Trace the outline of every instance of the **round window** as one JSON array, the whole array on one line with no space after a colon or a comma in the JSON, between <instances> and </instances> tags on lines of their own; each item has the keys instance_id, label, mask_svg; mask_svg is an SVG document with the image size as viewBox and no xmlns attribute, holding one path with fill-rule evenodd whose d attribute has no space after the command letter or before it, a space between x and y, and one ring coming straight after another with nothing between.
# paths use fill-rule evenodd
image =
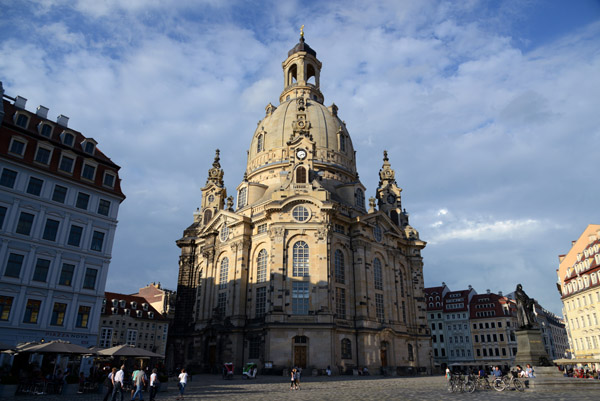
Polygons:
<instances>
[{"instance_id":1,"label":"round window","mask_svg":"<svg viewBox=\"0 0 600 401\"><path fill-rule=\"evenodd\" d=\"M208 200L208 202L213 202L214 200L214 195L210 194L212 195L209 195Z\"/></svg>"},{"instance_id":2,"label":"round window","mask_svg":"<svg viewBox=\"0 0 600 401\"><path fill-rule=\"evenodd\" d=\"M229 230L227 226L225 225L223 225L220 232L220 240L223 242L227 240L229 236Z\"/></svg>"},{"instance_id":3,"label":"round window","mask_svg":"<svg viewBox=\"0 0 600 401\"><path fill-rule=\"evenodd\" d=\"M294 219L300 222L304 222L308 220L310 217L310 213L308 209L306 207L302 206L296 206L293 210L292 214Z\"/></svg>"},{"instance_id":4,"label":"round window","mask_svg":"<svg viewBox=\"0 0 600 401\"><path fill-rule=\"evenodd\" d=\"M373 230L375 240L378 242L381 242L382 240L382 230L380 226L378 225L376 225Z\"/></svg>"}]
</instances>

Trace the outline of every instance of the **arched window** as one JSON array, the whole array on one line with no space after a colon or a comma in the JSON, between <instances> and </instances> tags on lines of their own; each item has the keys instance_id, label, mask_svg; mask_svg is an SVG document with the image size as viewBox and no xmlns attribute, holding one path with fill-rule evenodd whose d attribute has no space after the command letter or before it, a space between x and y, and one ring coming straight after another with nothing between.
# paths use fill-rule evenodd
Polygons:
<instances>
[{"instance_id":1,"label":"arched window","mask_svg":"<svg viewBox=\"0 0 600 401\"><path fill-rule=\"evenodd\" d=\"M303 167L298 167L296 171L296 183L306 183L306 169Z\"/></svg>"},{"instance_id":2,"label":"arched window","mask_svg":"<svg viewBox=\"0 0 600 401\"><path fill-rule=\"evenodd\" d=\"M412 344L408 344L408 357L409 361L413 361L414 359L413 346Z\"/></svg>"},{"instance_id":3,"label":"arched window","mask_svg":"<svg viewBox=\"0 0 600 401\"><path fill-rule=\"evenodd\" d=\"M306 82L315 85L316 83L316 75L314 66L312 64L308 64L306 70Z\"/></svg>"},{"instance_id":4,"label":"arched window","mask_svg":"<svg viewBox=\"0 0 600 401\"><path fill-rule=\"evenodd\" d=\"M212 217L212 213L211 210L207 210L209 209L205 210L204 215L203 224L205 225L209 222Z\"/></svg>"},{"instance_id":5,"label":"arched window","mask_svg":"<svg viewBox=\"0 0 600 401\"><path fill-rule=\"evenodd\" d=\"M263 134L259 134L258 138L257 139L257 153L259 153L263 151L264 149L264 145L263 140L264 142Z\"/></svg>"},{"instance_id":6,"label":"arched window","mask_svg":"<svg viewBox=\"0 0 600 401\"><path fill-rule=\"evenodd\" d=\"M263 248L259 253L257 259L257 283L261 283L267 281L267 251Z\"/></svg>"},{"instance_id":7,"label":"arched window","mask_svg":"<svg viewBox=\"0 0 600 401\"><path fill-rule=\"evenodd\" d=\"M363 209L364 209L364 201L365 203L364 192L362 191L363 190L359 188L356 190L355 197L355 205L360 208Z\"/></svg>"},{"instance_id":8,"label":"arched window","mask_svg":"<svg viewBox=\"0 0 600 401\"><path fill-rule=\"evenodd\" d=\"M307 244L303 241L299 241L294 244L293 249L293 277L309 277L309 248Z\"/></svg>"},{"instance_id":9,"label":"arched window","mask_svg":"<svg viewBox=\"0 0 600 401\"><path fill-rule=\"evenodd\" d=\"M382 266L380 260L376 257L373 262L374 281L374 285L376 290L383 290Z\"/></svg>"},{"instance_id":10,"label":"arched window","mask_svg":"<svg viewBox=\"0 0 600 401\"><path fill-rule=\"evenodd\" d=\"M288 85L291 85L297 82L297 65L295 64L291 66L288 71Z\"/></svg>"},{"instance_id":11,"label":"arched window","mask_svg":"<svg viewBox=\"0 0 600 401\"><path fill-rule=\"evenodd\" d=\"M338 249L338 250L335 251L334 261L335 267L335 280L336 282L344 284L345 282L345 272L344 259L342 251Z\"/></svg>"},{"instance_id":12,"label":"arched window","mask_svg":"<svg viewBox=\"0 0 600 401\"><path fill-rule=\"evenodd\" d=\"M238 206L237 204L238 210L246 205L247 192L247 188L245 187L243 188L241 188L238 195Z\"/></svg>"},{"instance_id":13,"label":"arched window","mask_svg":"<svg viewBox=\"0 0 600 401\"><path fill-rule=\"evenodd\" d=\"M339 139L339 145L341 153L346 151L345 136L341 133L340 132Z\"/></svg>"},{"instance_id":14,"label":"arched window","mask_svg":"<svg viewBox=\"0 0 600 401\"><path fill-rule=\"evenodd\" d=\"M351 341L346 338L341 341L341 355L342 359L352 359L352 354Z\"/></svg>"},{"instance_id":15,"label":"arched window","mask_svg":"<svg viewBox=\"0 0 600 401\"><path fill-rule=\"evenodd\" d=\"M227 257L226 257L221 260L220 270L219 283L219 289L225 289L227 288L228 278L228 272L229 262Z\"/></svg>"}]
</instances>

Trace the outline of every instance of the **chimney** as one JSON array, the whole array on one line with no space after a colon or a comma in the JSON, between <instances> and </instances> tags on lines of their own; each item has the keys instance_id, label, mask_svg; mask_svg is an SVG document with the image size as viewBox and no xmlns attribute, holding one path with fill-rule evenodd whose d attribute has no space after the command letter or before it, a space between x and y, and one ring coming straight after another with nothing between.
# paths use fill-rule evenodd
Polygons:
<instances>
[{"instance_id":1,"label":"chimney","mask_svg":"<svg viewBox=\"0 0 600 401\"><path fill-rule=\"evenodd\" d=\"M47 115L49 110L47 107L41 105L37 107L36 113L37 115L45 119L47 119Z\"/></svg>"},{"instance_id":2,"label":"chimney","mask_svg":"<svg viewBox=\"0 0 600 401\"><path fill-rule=\"evenodd\" d=\"M14 103L14 104L17 108L24 109L26 105L27 99L20 96L16 96Z\"/></svg>"},{"instance_id":3,"label":"chimney","mask_svg":"<svg viewBox=\"0 0 600 401\"><path fill-rule=\"evenodd\" d=\"M470 289L471 291L472 287L469 283L468 288L469 291Z\"/></svg>"},{"instance_id":4,"label":"chimney","mask_svg":"<svg viewBox=\"0 0 600 401\"><path fill-rule=\"evenodd\" d=\"M491 293L490 289L486 289L486 293L489 294Z\"/></svg>"},{"instance_id":5,"label":"chimney","mask_svg":"<svg viewBox=\"0 0 600 401\"><path fill-rule=\"evenodd\" d=\"M503 292L502 291L498 291L498 294L501 298L503 296Z\"/></svg>"},{"instance_id":6,"label":"chimney","mask_svg":"<svg viewBox=\"0 0 600 401\"><path fill-rule=\"evenodd\" d=\"M65 116L61 114L57 118L57 123L62 126L64 127L68 127L68 125L69 117Z\"/></svg>"},{"instance_id":7,"label":"chimney","mask_svg":"<svg viewBox=\"0 0 600 401\"><path fill-rule=\"evenodd\" d=\"M444 282L442 282L442 286L446 286L446 283Z\"/></svg>"}]
</instances>

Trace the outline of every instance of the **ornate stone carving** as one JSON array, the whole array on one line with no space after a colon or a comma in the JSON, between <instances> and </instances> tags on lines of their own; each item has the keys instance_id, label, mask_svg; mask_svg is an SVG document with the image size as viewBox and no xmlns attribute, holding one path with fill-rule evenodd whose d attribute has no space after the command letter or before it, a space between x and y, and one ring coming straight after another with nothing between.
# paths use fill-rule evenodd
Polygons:
<instances>
[{"instance_id":1,"label":"ornate stone carving","mask_svg":"<svg viewBox=\"0 0 600 401\"><path fill-rule=\"evenodd\" d=\"M269 231L269 236L271 240L272 241L276 243L282 243L283 241L285 230L283 227L272 227Z\"/></svg>"}]
</instances>

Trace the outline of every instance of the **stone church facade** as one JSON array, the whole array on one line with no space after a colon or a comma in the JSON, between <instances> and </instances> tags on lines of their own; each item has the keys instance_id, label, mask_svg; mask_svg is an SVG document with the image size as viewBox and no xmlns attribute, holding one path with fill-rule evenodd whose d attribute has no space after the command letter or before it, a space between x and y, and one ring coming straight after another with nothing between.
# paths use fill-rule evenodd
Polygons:
<instances>
[{"instance_id":1,"label":"stone church facade","mask_svg":"<svg viewBox=\"0 0 600 401\"><path fill-rule=\"evenodd\" d=\"M176 243L181 248L175 320L167 354L172 367L192 367L198 370L216 371L226 362L233 362L236 368L253 361L262 369L275 371L294 366L312 369L324 369L328 366L340 373L367 366L374 373L383 368L393 374L429 372L432 364L431 343L425 312L422 251L426 244L409 224L407 215L401 204L401 190L395 180L395 174L385 151L376 196L365 205L365 188L359 180L352 140L335 104L327 107L319 87L321 63L302 37L283 63L284 87L277 107L270 104L252 137L243 181L237 187L237 202L227 196L218 151L202 192L201 206L194 215L194 221Z\"/></svg>"}]
</instances>

